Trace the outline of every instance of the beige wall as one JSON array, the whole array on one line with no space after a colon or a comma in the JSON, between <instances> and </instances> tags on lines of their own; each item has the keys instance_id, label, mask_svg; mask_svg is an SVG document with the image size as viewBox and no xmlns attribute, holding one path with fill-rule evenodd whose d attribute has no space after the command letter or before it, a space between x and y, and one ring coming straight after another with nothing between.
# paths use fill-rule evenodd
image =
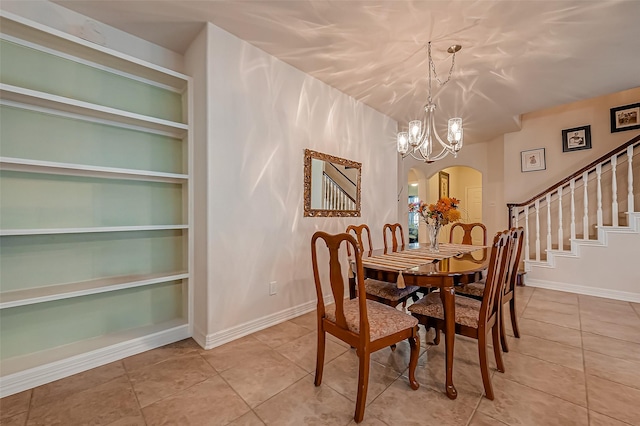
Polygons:
<instances>
[{"instance_id":1,"label":"beige wall","mask_svg":"<svg viewBox=\"0 0 640 426\"><path fill-rule=\"evenodd\" d=\"M640 133L638 130L614 133L610 133L610 108L640 102L640 87L626 91L522 115L522 131L504 134L504 198L509 202L523 202L530 198ZM562 130L585 125L591 125L592 149L563 153L562 148ZM546 155L546 170L522 173L520 166L520 151L545 147Z\"/></svg>"}]
</instances>

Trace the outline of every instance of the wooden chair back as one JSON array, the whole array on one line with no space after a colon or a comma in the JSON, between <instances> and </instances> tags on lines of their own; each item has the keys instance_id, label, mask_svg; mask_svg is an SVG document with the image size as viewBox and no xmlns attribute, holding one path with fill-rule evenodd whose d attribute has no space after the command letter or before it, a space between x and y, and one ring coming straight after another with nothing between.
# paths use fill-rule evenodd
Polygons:
<instances>
[{"instance_id":1,"label":"wooden chair back","mask_svg":"<svg viewBox=\"0 0 640 426\"><path fill-rule=\"evenodd\" d=\"M518 228L512 228L510 232L509 257L505 279L505 286L504 293L507 294L512 293L515 289L517 281L518 269L520 262L523 248L524 234L524 230L523 226Z\"/></svg>"},{"instance_id":2,"label":"wooden chair back","mask_svg":"<svg viewBox=\"0 0 640 426\"><path fill-rule=\"evenodd\" d=\"M485 225L481 223L469 223L469 224L457 222L451 226L450 231L450 235L449 242L453 243L455 229L459 227L463 230L462 244L472 244L472 231L477 228L482 230L482 234L483 240L482 245L487 245L487 229Z\"/></svg>"},{"instance_id":3,"label":"wooden chair back","mask_svg":"<svg viewBox=\"0 0 640 426\"><path fill-rule=\"evenodd\" d=\"M332 235L318 230L313 236L311 240L312 259L314 278L317 296L317 313L319 322L323 320L328 321L325 316L324 296L323 296L321 276L319 270L317 251L317 240L322 240L325 244L329 254L329 281L336 309L335 314L336 320L333 324L334 328L326 330L350 344L358 342L362 344L369 341L370 334L365 297L359 298L359 334L354 333L348 329L344 311L345 282L342 265L340 261L340 247L343 243L354 250L356 267L356 281L358 294L365 294L364 276L361 250L357 241L353 236L346 233Z\"/></svg>"},{"instance_id":4,"label":"wooden chair back","mask_svg":"<svg viewBox=\"0 0 640 426\"><path fill-rule=\"evenodd\" d=\"M391 247L392 251L397 251L398 247L398 242L397 233L399 233L402 246L404 246L405 242L403 229L400 223L393 224L385 224L383 227L383 232L384 250L386 253L388 249L387 230L389 230L391 237Z\"/></svg>"},{"instance_id":5,"label":"wooden chair back","mask_svg":"<svg viewBox=\"0 0 640 426\"><path fill-rule=\"evenodd\" d=\"M365 223L360 225L349 225L346 230L346 233L352 234L356 237L357 241L361 248L362 253L370 253L372 249L372 245L371 232L369 227ZM366 230L367 244L365 248L363 237L363 233L364 235ZM349 245L347 245L347 254L351 257L351 251Z\"/></svg>"},{"instance_id":6,"label":"wooden chair back","mask_svg":"<svg viewBox=\"0 0 640 426\"><path fill-rule=\"evenodd\" d=\"M500 293L504 287L507 264L508 247L510 239L510 231L504 231L496 234L493 241L482 302L479 315L479 333L497 321L502 301Z\"/></svg>"}]
</instances>

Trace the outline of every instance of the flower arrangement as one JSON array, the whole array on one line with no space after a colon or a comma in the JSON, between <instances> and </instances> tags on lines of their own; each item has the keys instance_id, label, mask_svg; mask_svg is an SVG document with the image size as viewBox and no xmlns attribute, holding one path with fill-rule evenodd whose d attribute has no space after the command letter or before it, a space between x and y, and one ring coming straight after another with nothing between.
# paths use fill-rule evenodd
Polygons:
<instances>
[{"instance_id":1,"label":"flower arrangement","mask_svg":"<svg viewBox=\"0 0 640 426\"><path fill-rule=\"evenodd\" d=\"M429 225L443 226L461 220L461 215L459 209L458 211L459 200L453 198L443 197L434 204L427 204L421 201L409 204L409 212L419 213L423 220Z\"/></svg>"}]
</instances>

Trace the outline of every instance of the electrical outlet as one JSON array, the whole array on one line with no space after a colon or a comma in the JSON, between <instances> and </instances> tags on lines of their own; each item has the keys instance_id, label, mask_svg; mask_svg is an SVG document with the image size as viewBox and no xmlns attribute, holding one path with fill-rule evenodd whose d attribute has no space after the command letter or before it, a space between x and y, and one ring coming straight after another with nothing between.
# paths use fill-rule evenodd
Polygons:
<instances>
[{"instance_id":1,"label":"electrical outlet","mask_svg":"<svg viewBox=\"0 0 640 426\"><path fill-rule=\"evenodd\" d=\"M277 282L275 281L273 281L269 283L269 295L272 296L277 294Z\"/></svg>"}]
</instances>

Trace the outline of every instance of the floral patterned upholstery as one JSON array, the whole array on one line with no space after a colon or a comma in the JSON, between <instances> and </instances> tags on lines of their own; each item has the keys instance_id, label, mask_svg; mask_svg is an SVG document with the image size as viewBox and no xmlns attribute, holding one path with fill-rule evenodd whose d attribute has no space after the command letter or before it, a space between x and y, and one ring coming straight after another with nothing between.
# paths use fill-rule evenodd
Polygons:
<instances>
[{"instance_id":1,"label":"floral patterned upholstery","mask_svg":"<svg viewBox=\"0 0 640 426\"><path fill-rule=\"evenodd\" d=\"M408 286L402 289L398 288L396 284L372 279L365 279L365 289L366 293L395 302L413 293L420 288L416 286Z\"/></svg>"},{"instance_id":2,"label":"floral patterned upholstery","mask_svg":"<svg viewBox=\"0 0 640 426\"><path fill-rule=\"evenodd\" d=\"M474 282L476 283L471 283L460 287L456 287L455 291L457 293L475 296L476 297L483 297L484 293L485 286L483 282Z\"/></svg>"},{"instance_id":3,"label":"floral patterned upholstery","mask_svg":"<svg viewBox=\"0 0 640 426\"><path fill-rule=\"evenodd\" d=\"M462 296L455 296L455 322L462 325L474 328L478 328L479 314L481 302L477 300ZM419 301L411 305L408 309L411 313L432 317L439 319L444 320L443 308L439 293L431 293Z\"/></svg>"},{"instance_id":4,"label":"floral patterned upholstery","mask_svg":"<svg viewBox=\"0 0 640 426\"><path fill-rule=\"evenodd\" d=\"M418 320L415 318L391 307L371 300L366 300L367 312L369 323L371 342L406 329L414 327L418 324ZM355 333L359 333L359 298L344 301L344 312L347 325L349 330ZM336 305L334 304L326 307L325 317L329 320L335 323L336 319L335 311Z\"/></svg>"}]
</instances>

